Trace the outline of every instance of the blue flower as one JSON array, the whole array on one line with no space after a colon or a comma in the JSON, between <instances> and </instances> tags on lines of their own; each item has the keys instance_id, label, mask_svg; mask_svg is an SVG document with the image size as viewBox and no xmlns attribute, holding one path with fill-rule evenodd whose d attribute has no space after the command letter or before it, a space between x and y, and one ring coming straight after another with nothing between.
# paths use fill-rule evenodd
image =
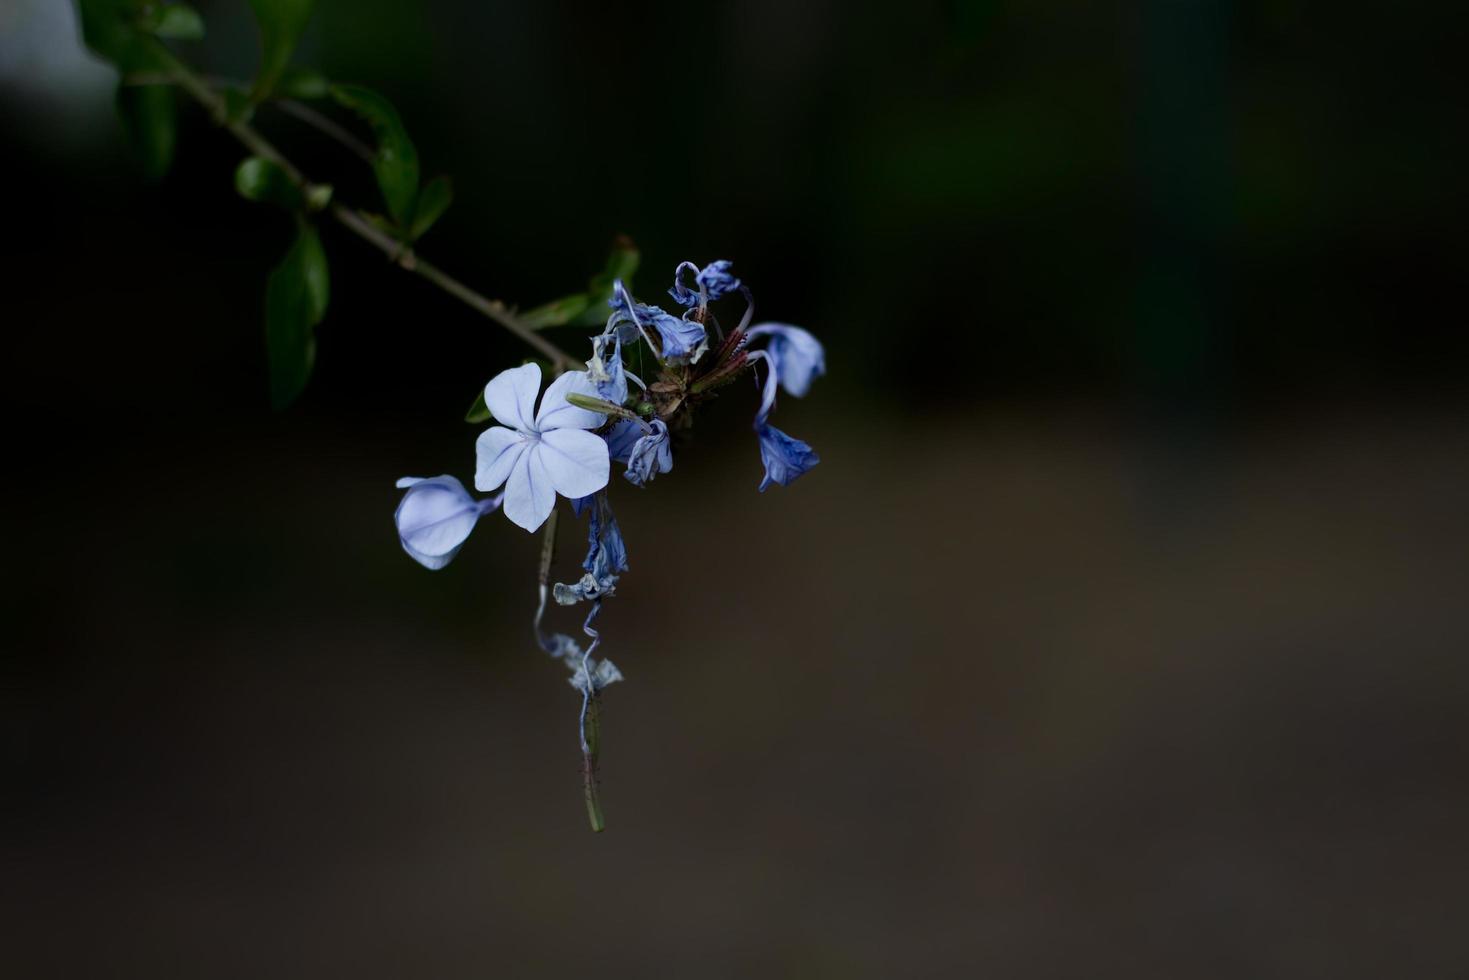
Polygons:
<instances>
[{"instance_id":1,"label":"blue flower","mask_svg":"<svg viewBox=\"0 0 1469 980\"><path fill-rule=\"evenodd\" d=\"M758 488L763 493L772 482L786 486L818 464L821 460L808 444L787 434L766 422L757 427L761 456L765 469L765 474Z\"/></svg>"},{"instance_id":2,"label":"blue flower","mask_svg":"<svg viewBox=\"0 0 1469 980\"><path fill-rule=\"evenodd\" d=\"M660 336L662 361L674 363L697 362L707 349L707 332L702 323L669 314L657 307L647 307L652 312L651 323Z\"/></svg>"},{"instance_id":3,"label":"blue flower","mask_svg":"<svg viewBox=\"0 0 1469 980\"><path fill-rule=\"evenodd\" d=\"M628 393L628 382L621 354L622 343L615 330L592 338L593 357L586 362L588 376L600 397L616 405L622 405L626 400Z\"/></svg>"},{"instance_id":4,"label":"blue flower","mask_svg":"<svg viewBox=\"0 0 1469 980\"><path fill-rule=\"evenodd\" d=\"M435 571L448 564L461 548L480 516L498 508L504 495L477 501L467 491L459 480L452 476L443 475L435 478L405 477L397 481L396 487L407 490L395 512L394 518L404 551L425 567Z\"/></svg>"},{"instance_id":5,"label":"blue flower","mask_svg":"<svg viewBox=\"0 0 1469 980\"><path fill-rule=\"evenodd\" d=\"M812 381L826 373L823 345L812 334L800 327L777 323L762 323L750 329L747 336L752 340L762 336L770 336L767 349L775 366L781 386L794 397L802 397L808 392Z\"/></svg>"},{"instance_id":6,"label":"blue flower","mask_svg":"<svg viewBox=\"0 0 1469 980\"><path fill-rule=\"evenodd\" d=\"M653 479L655 473L668 473L672 467L672 459L668 426L660 419L654 419L651 424L652 431L640 436L632 447L627 464L628 468L624 475L627 480L637 486L642 486Z\"/></svg>"},{"instance_id":7,"label":"blue flower","mask_svg":"<svg viewBox=\"0 0 1469 980\"><path fill-rule=\"evenodd\" d=\"M583 563L584 573L578 582L572 585L557 583L552 594L559 605L571 605L581 601L597 599L613 593L619 573L629 569L625 544L605 493L599 492L590 498L590 516L588 538L588 551Z\"/></svg>"},{"instance_id":8,"label":"blue flower","mask_svg":"<svg viewBox=\"0 0 1469 980\"><path fill-rule=\"evenodd\" d=\"M716 260L700 270L693 263L683 262L676 268L674 284L669 293L679 304L688 307L701 306L740 290L742 282L731 273L732 263L728 260ZM682 275L686 269L694 272L695 283L698 288L694 289L684 285Z\"/></svg>"},{"instance_id":9,"label":"blue flower","mask_svg":"<svg viewBox=\"0 0 1469 980\"><path fill-rule=\"evenodd\" d=\"M613 296L608 301L614 312L608 326L612 328L625 321L633 322L653 346L651 337L645 332L650 327L657 332L659 339L657 350L661 361L674 363L697 362L707 348L707 332L702 323L670 314L659 307L634 302L620 279L614 282Z\"/></svg>"},{"instance_id":10,"label":"blue flower","mask_svg":"<svg viewBox=\"0 0 1469 980\"><path fill-rule=\"evenodd\" d=\"M505 516L528 531L536 531L550 515L558 493L573 500L606 487L610 469L607 444L589 430L603 425L606 416L571 405L565 397L570 393L596 394L586 372L567 372L548 385L538 411L534 411L542 374L538 365L530 364L501 372L485 387L485 403L500 425L487 429L477 440L476 488L487 493L505 483Z\"/></svg>"},{"instance_id":11,"label":"blue flower","mask_svg":"<svg viewBox=\"0 0 1469 980\"><path fill-rule=\"evenodd\" d=\"M750 352L749 358L751 362L763 360L767 367L761 402L754 423L765 473L758 489L763 493L773 482L785 486L805 473L820 462L819 457L809 445L768 424L768 418L774 406L779 378L779 365L770 350Z\"/></svg>"}]
</instances>

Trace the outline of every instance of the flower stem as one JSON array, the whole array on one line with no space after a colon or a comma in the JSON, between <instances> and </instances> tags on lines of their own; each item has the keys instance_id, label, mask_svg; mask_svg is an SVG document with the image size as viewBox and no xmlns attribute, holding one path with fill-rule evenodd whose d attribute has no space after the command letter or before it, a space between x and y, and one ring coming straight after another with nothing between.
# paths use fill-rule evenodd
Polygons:
<instances>
[{"instance_id":1,"label":"flower stem","mask_svg":"<svg viewBox=\"0 0 1469 980\"><path fill-rule=\"evenodd\" d=\"M585 744L583 765L584 793L590 827L594 833L601 833L606 827L600 803L596 774L600 745L600 697L594 694L588 699L583 717L583 740Z\"/></svg>"},{"instance_id":2,"label":"flower stem","mask_svg":"<svg viewBox=\"0 0 1469 980\"><path fill-rule=\"evenodd\" d=\"M425 279L503 327L551 361L555 370L578 367L578 361L519 320L503 302L489 299L413 253L408 246L374 226L360 211L334 202L329 213L339 224L379 249L396 265ZM230 118L225 100L211 89L208 84L160 42L156 45L169 69L170 78L205 108L211 116L252 153L277 165L293 183L304 191L310 190L312 182L272 144L246 122Z\"/></svg>"}]
</instances>

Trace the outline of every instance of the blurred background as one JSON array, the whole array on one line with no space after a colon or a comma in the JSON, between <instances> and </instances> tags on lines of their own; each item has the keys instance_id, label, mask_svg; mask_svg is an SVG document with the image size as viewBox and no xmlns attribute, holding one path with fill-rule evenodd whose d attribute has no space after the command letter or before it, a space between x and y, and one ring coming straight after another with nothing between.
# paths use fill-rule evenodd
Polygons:
<instances>
[{"instance_id":1,"label":"blurred background","mask_svg":"<svg viewBox=\"0 0 1469 980\"><path fill-rule=\"evenodd\" d=\"M826 342L830 373L805 400L783 399L775 423L816 446L824 462L796 485L759 495L752 392L738 385L703 414L671 473L646 489L612 487L633 564L601 619L606 651L628 677L604 699L603 836L585 829L572 688L529 638L539 540L491 517L447 570L430 574L401 553L391 521L400 475L472 474L475 433L460 417L480 385L527 354L507 333L328 226L334 289L310 389L284 414L268 410L261 320L265 277L290 242L290 219L234 194L239 146L188 105L172 172L150 184L132 163L112 108L116 74L82 49L68 3L8 0L0 8L0 118L6 173L4 412L10 462L4 703L3 942L8 976L1355 977L1464 975L1469 649L1463 140L1457 23L1436 3L1360 9L1293 2L772 2L583 6L557 2L321 0L296 62L382 90L401 110L428 174L452 174L458 199L419 251L486 293L528 306L580 288L621 233L642 247L637 293L657 303L677 260L733 259L766 317L807 326ZM200 1L209 37L178 49L209 74L246 79L257 64L257 31L243 0ZM373 205L371 177L353 157L268 107L258 126L346 201ZM582 548L563 542L563 579Z\"/></svg>"}]
</instances>

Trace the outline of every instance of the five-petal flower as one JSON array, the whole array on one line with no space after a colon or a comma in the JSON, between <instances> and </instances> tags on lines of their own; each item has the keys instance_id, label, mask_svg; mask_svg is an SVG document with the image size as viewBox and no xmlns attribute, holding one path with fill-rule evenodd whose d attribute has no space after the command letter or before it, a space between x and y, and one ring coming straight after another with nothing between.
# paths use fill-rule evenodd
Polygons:
<instances>
[{"instance_id":1,"label":"five-petal flower","mask_svg":"<svg viewBox=\"0 0 1469 980\"><path fill-rule=\"evenodd\" d=\"M595 397L598 391L585 372L566 372L551 383L542 397L538 413L534 402L541 383L541 369L533 363L501 372L485 386L485 404L500 425L483 431L476 443L477 462L475 485L483 493L505 485L503 508L509 520L529 531L536 531L553 511L556 493L577 500L605 487L611 470L606 441L588 431L604 423L604 415L571 405L565 397L573 392Z\"/></svg>"}]
</instances>

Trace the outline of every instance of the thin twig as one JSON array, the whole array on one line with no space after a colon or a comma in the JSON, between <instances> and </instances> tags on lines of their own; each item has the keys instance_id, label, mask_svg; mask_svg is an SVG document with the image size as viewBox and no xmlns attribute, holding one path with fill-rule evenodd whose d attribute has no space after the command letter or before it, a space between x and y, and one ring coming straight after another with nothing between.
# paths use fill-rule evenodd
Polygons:
<instances>
[{"instance_id":1,"label":"thin twig","mask_svg":"<svg viewBox=\"0 0 1469 980\"><path fill-rule=\"evenodd\" d=\"M337 222L383 252L394 264L427 280L509 331L551 361L554 371L581 366L580 362L541 336L517 318L504 303L489 299L413 253L404 244L375 226L358 210L334 202L329 212ZM230 119L224 101L197 75L179 60L160 41L158 48L169 68L170 78L210 112L213 117L254 155L272 161L303 191L311 190L311 182L272 144L246 122Z\"/></svg>"},{"instance_id":2,"label":"thin twig","mask_svg":"<svg viewBox=\"0 0 1469 980\"><path fill-rule=\"evenodd\" d=\"M291 99L279 99L274 104L283 112L294 117L312 127L340 144L369 165L375 161L375 152L348 130L327 116L305 104Z\"/></svg>"}]
</instances>

